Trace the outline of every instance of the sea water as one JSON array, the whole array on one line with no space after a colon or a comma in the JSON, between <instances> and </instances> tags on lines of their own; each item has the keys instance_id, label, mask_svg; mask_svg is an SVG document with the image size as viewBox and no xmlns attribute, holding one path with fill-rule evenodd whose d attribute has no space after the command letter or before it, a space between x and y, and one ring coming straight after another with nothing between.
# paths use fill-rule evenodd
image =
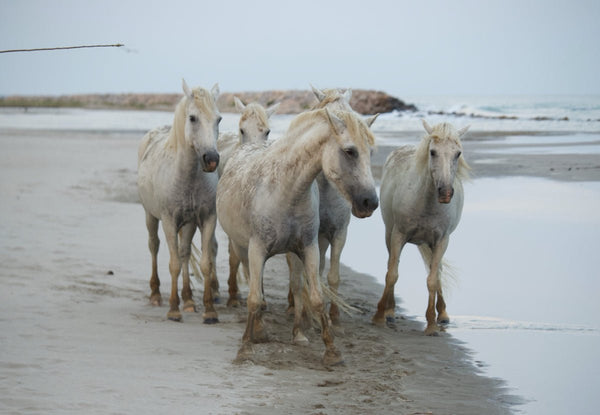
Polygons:
<instances>
[{"instance_id":1,"label":"sea water","mask_svg":"<svg viewBox=\"0 0 600 415\"><path fill-rule=\"evenodd\" d=\"M452 236L446 258L454 267L457 278L448 282L447 297L448 309L452 322L447 332L473 350L473 359L486 375L505 379L510 393L520 396L527 402L514 410L529 414L596 413L594 406L597 386L600 381L600 326L597 320L600 308L595 297L600 290L600 275L595 261L600 233L600 177L594 182L559 182L538 178L511 177L477 179L465 185L465 206L461 223ZM414 113L393 113L381 115L372 128L380 145L417 143L423 131L420 120L425 117L430 123L449 121L460 127L471 124L471 131L502 137L505 147L491 151L506 154L600 154L600 96L518 97L456 97L406 97L404 101L415 104L420 109ZM173 113L161 111L126 111L65 109L0 108L0 128L99 131L97 132L136 131L142 136L148 129L172 122ZM352 219L342 261L358 271L370 274L384 284L387 260L383 223L378 210L372 217L364 220ZM427 295L425 270L416 247L407 244L400 259L400 276L396 288L402 314L423 322ZM276 115L271 120L271 139L279 138L293 119L293 115ZM221 131L237 131L238 115L226 113L220 126Z\"/></svg>"}]
</instances>

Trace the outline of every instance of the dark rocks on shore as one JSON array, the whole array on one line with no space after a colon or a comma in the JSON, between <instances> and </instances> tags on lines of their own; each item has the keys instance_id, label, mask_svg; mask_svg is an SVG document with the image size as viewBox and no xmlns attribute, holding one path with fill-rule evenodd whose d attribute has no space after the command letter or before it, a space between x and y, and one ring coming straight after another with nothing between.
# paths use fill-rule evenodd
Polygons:
<instances>
[{"instance_id":1,"label":"dark rocks on shore","mask_svg":"<svg viewBox=\"0 0 600 415\"><path fill-rule=\"evenodd\" d=\"M181 94L142 94L127 93L123 94L96 94L53 96L18 96L0 97L0 107L69 107L115 109L172 110L181 98ZM236 112L233 97L237 96L245 103L256 101L265 106L280 102L277 112L281 114L295 114L309 109L316 103L316 99L312 91L288 90L274 90L272 91L231 93L226 91L220 95L217 103L221 112ZM414 105L405 103L401 100L380 91L356 89L352 93L351 105L355 111L367 115L397 111L416 111L417 109Z\"/></svg>"}]
</instances>

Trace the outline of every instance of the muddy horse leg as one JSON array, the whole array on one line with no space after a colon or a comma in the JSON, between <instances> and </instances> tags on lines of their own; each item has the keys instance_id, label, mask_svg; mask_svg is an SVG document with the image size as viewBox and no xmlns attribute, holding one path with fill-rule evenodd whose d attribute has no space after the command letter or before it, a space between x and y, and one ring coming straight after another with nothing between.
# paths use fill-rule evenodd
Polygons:
<instances>
[{"instance_id":1,"label":"muddy horse leg","mask_svg":"<svg viewBox=\"0 0 600 415\"><path fill-rule=\"evenodd\" d=\"M386 229L386 243L388 251L388 260L384 291L378 304L376 313L372 320L375 325L383 325L387 321L393 321L395 308L394 287L398 277L398 269L399 259L403 248L406 243L406 237L394 228L388 233Z\"/></svg>"}]
</instances>

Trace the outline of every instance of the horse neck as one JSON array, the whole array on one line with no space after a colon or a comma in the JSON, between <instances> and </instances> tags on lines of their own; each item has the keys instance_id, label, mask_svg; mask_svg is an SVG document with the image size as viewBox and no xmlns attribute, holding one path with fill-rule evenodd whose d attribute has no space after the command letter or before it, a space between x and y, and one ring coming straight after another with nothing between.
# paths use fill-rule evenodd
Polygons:
<instances>
[{"instance_id":1,"label":"horse neck","mask_svg":"<svg viewBox=\"0 0 600 415\"><path fill-rule=\"evenodd\" d=\"M274 175L282 171L286 173L273 178L287 187L296 192L307 191L317 176L322 170L322 151L332 134L331 127L328 121L321 118L320 114L314 114L315 118L295 126L289 130L285 137L275 142L272 146L274 164L279 167L273 170Z\"/></svg>"}]
</instances>

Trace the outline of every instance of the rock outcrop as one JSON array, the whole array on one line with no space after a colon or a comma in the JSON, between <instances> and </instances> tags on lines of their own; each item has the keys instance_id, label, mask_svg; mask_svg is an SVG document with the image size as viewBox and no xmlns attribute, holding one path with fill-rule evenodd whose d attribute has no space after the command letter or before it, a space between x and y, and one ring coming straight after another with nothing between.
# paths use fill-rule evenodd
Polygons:
<instances>
[{"instance_id":1,"label":"rock outcrop","mask_svg":"<svg viewBox=\"0 0 600 415\"><path fill-rule=\"evenodd\" d=\"M50 96L16 96L0 97L0 106L5 107L78 107L82 108L166 110L170 112L181 98L181 94L147 94L126 93L122 94L97 94ZM290 90L273 90L258 92L241 92L237 93L225 92L220 95L217 103L221 112L236 112L233 97L237 96L245 103L256 101L267 107L279 101L278 114L295 114L309 109L316 103L316 99L312 91ZM401 100L380 91L358 89L353 91L350 103L354 110L362 114L368 115L396 111L417 111L416 107L411 104L406 104Z\"/></svg>"}]
</instances>

